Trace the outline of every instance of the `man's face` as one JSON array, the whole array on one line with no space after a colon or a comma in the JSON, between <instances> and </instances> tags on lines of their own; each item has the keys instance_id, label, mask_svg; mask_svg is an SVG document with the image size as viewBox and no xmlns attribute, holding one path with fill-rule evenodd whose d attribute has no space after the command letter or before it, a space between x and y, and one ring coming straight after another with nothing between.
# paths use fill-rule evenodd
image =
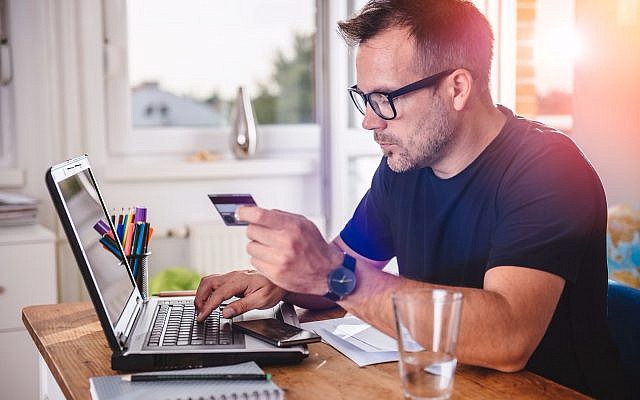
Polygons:
<instances>
[{"instance_id":1,"label":"man's face","mask_svg":"<svg viewBox=\"0 0 640 400\"><path fill-rule=\"evenodd\" d=\"M386 156L389 167L396 172L404 172L409 170L433 165L443 158L456 128L452 118L451 107L435 88L425 88L393 99L397 114L394 120L383 120L368 105L362 124L363 128L374 131L374 139L381 147ZM417 65L414 43L406 30L392 29L380 34L360 45L356 61L358 89L366 93L374 91L390 92L427 76ZM441 71L430 71L436 73Z\"/></svg>"}]
</instances>

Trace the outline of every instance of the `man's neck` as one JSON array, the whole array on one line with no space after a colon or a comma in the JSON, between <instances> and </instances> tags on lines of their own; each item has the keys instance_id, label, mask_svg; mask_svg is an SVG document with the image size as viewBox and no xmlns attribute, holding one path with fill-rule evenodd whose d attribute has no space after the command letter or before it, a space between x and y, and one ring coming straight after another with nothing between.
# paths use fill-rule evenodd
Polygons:
<instances>
[{"instance_id":1,"label":"man's neck","mask_svg":"<svg viewBox=\"0 0 640 400\"><path fill-rule=\"evenodd\" d=\"M434 173L438 178L447 179L454 177L469 166L499 134L506 121L506 117L497 107L492 104L478 104L474 111L470 111L465 115L458 128L445 156L431 167Z\"/></svg>"}]
</instances>

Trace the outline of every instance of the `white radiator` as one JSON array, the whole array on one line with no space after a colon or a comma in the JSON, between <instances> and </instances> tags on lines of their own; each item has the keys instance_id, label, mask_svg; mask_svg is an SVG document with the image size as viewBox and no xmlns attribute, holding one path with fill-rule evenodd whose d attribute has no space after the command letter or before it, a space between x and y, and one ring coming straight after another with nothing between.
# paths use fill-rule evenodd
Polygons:
<instances>
[{"instance_id":1,"label":"white radiator","mask_svg":"<svg viewBox=\"0 0 640 400\"><path fill-rule=\"evenodd\" d=\"M246 235L246 227L236 226L231 227L221 224L194 224L189 227L189 249L191 266L202 275L226 273L232 270L250 268L250 258L246 252L246 246L248 242ZM324 236L324 217L315 217L309 219L317 225Z\"/></svg>"},{"instance_id":2,"label":"white radiator","mask_svg":"<svg viewBox=\"0 0 640 400\"><path fill-rule=\"evenodd\" d=\"M189 231L189 241L191 266L202 275L217 274L228 272L235 269L242 269L250 267L249 258L246 252L246 246L248 242L246 235L246 227L235 226L231 227L221 224L210 224L206 225L191 225Z\"/></svg>"}]
</instances>

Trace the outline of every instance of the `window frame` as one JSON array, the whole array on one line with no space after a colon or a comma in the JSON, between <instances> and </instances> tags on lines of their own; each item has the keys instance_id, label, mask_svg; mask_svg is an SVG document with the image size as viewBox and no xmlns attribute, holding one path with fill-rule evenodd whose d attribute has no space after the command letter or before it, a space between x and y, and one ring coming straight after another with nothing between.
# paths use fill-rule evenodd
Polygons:
<instances>
[{"instance_id":1,"label":"window frame","mask_svg":"<svg viewBox=\"0 0 640 400\"><path fill-rule=\"evenodd\" d=\"M0 168L5 169L9 169L15 166L15 146L14 129L13 96L12 84L8 83L7 85L0 85Z\"/></svg>"},{"instance_id":2,"label":"window frame","mask_svg":"<svg viewBox=\"0 0 640 400\"><path fill-rule=\"evenodd\" d=\"M9 15L8 2L5 0L0 0L0 40L6 40L6 43L0 42L1 49L7 60L1 60L0 68L8 68L9 77L6 83L0 83L0 168L7 170L15 166L15 155L16 154L14 120L15 116L13 108L14 99L13 90L13 80L11 79L13 64L11 54L9 26ZM8 66L3 65L8 62Z\"/></svg>"},{"instance_id":3,"label":"window frame","mask_svg":"<svg viewBox=\"0 0 640 400\"><path fill-rule=\"evenodd\" d=\"M110 156L185 156L204 149L224 155L229 154L231 126L206 128L194 127L150 128L133 128L131 120L131 95L128 70L127 35L127 17L126 0L102 0L105 78L107 151ZM317 122L312 124L286 124L258 125L259 138L258 151L262 153L295 152L305 153L318 150L320 141L320 122L322 94L322 86L318 84L322 78L322 62L318 61L315 70L315 113L318 117ZM324 17L319 4L322 0L316 0L316 35L315 60L322 60L320 52L320 46L327 32L322 31L320 23Z\"/></svg>"}]
</instances>

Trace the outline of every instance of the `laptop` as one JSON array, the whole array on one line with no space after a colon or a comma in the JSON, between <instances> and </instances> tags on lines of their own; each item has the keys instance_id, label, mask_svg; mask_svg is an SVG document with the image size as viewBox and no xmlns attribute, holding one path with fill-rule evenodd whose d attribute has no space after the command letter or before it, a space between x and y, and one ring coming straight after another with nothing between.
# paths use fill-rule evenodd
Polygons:
<instances>
[{"instance_id":1,"label":"laptop","mask_svg":"<svg viewBox=\"0 0 640 400\"><path fill-rule=\"evenodd\" d=\"M125 257L122 261L104 248L99 241L100 235L92 228L100 218L109 224L111 231L115 232L87 156L83 155L51 167L46 174L46 184L94 306L112 353L111 363L112 369L122 371L135 371L192 368L230 364L248 361L255 361L262 364L289 363L298 362L308 356L307 347L303 345L283 348L273 346L233 329L233 321L263 318L277 318L291 325L300 326L293 306L282 302L269 310L254 310L232 319L223 318L220 310L215 310L203 325L194 321L193 297L151 297L144 302Z\"/></svg>"}]
</instances>

